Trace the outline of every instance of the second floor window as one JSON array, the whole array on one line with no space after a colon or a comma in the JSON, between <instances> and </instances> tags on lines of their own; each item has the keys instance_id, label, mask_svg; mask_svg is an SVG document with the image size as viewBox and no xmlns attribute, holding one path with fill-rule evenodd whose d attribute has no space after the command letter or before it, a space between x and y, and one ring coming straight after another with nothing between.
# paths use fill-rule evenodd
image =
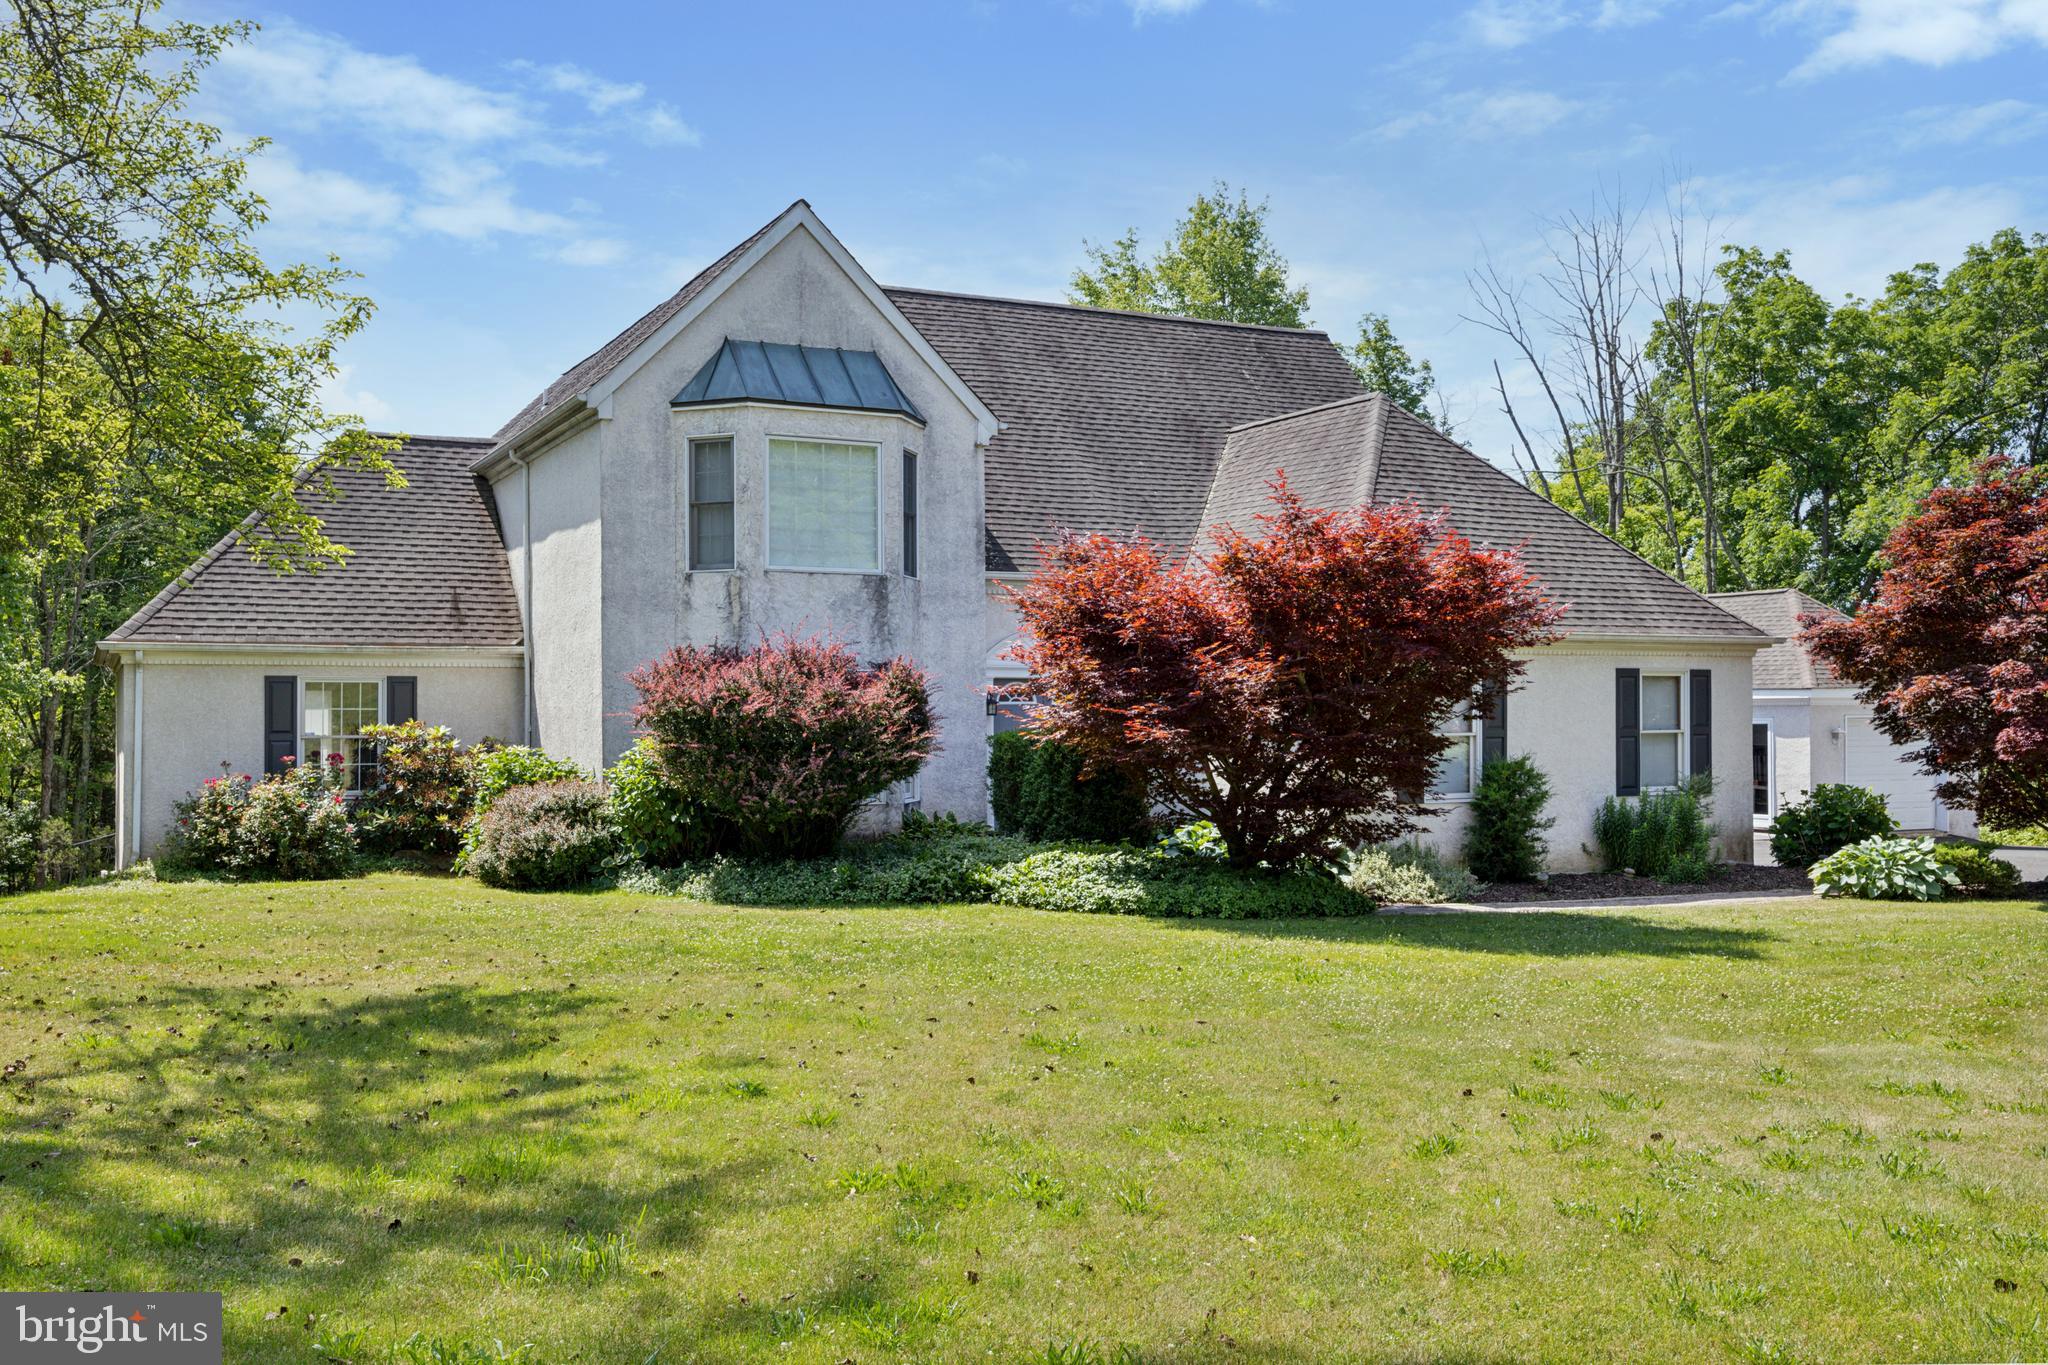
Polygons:
<instances>
[{"instance_id":1,"label":"second floor window","mask_svg":"<svg viewBox=\"0 0 2048 1365\"><path fill-rule=\"evenodd\" d=\"M918 577L919 540L918 505L918 455L906 450L903 454L903 496L904 576Z\"/></svg>"},{"instance_id":2,"label":"second floor window","mask_svg":"<svg viewBox=\"0 0 2048 1365\"><path fill-rule=\"evenodd\" d=\"M691 569L730 569L734 567L734 515L733 442L728 438L691 441L689 473L689 560Z\"/></svg>"},{"instance_id":3,"label":"second floor window","mask_svg":"<svg viewBox=\"0 0 2048 1365\"><path fill-rule=\"evenodd\" d=\"M773 438L768 444L768 567L774 568L864 572L880 571L879 532L878 449L870 445Z\"/></svg>"}]
</instances>

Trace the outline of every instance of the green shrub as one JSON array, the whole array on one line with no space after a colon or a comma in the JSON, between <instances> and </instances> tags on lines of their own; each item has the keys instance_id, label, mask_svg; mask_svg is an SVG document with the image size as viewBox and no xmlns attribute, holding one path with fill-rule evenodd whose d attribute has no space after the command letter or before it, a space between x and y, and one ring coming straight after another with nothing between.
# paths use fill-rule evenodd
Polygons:
<instances>
[{"instance_id":1,"label":"green shrub","mask_svg":"<svg viewBox=\"0 0 2048 1365\"><path fill-rule=\"evenodd\" d=\"M1333 877L1310 871L1239 871L1215 860L1172 857L1125 848L1067 847L1046 849L992 869L988 876L988 899L1000 904L1085 913L1118 913L1218 919L1349 916L1370 913L1376 904Z\"/></svg>"},{"instance_id":2,"label":"green shrub","mask_svg":"<svg viewBox=\"0 0 2048 1365\"><path fill-rule=\"evenodd\" d=\"M1960 877L1936 856L1932 839L1899 839L1872 837L1838 850L1813 865L1810 871L1815 888L1826 896L1854 896L1872 899L1931 901L1941 899L1960 883Z\"/></svg>"},{"instance_id":3,"label":"green shrub","mask_svg":"<svg viewBox=\"0 0 2048 1365\"><path fill-rule=\"evenodd\" d=\"M1979 833L1981 841L1989 845L2028 847L2048 847L2048 825L2012 829L1982 828Z\"/></svg>"},{"instance_id":4,"label":"green shrub","mask_svg":"<svg viewBox=\"0 0 2048 1365\"><path fill-rule=\"evenodd\" d=\"M33 802L0 804L0 894L65 885L80 878L95 867L103 866L111 847L111 837L94 837L82 842L74 839L70 822L56 817L42 818ZM108 835L103 829L95 835Z\"/></svg>"},{"instance_id":5,"label":"green shrub","mask_svg":"<svg viewBox=\"0 0 2048 1365\"><path fill-rule=\"evenodd\" d=\"M1144 784L1129 774L1110 770L1082 777L1083 757L1069 746L1036 738L1021 730L996 735L991 744L990 773L992 804L998 829L1039 840L1113 843L1136 839L1144 833L1150 808Z\"/></svg>"},{"instance_id":6,"label":"green shrub","mask_svg":"<svg viewBox=\"0 0 2048 1365\"><path fill-rule=\"evenodd\" d=\"M0 804L0 892L18 892L32 889L36 881L39 817L36 805L26 802Z\"/></svg>"},{"instance_id":7,"label":"green shrub","mask_svg":"<svg viewBox=\"0 0 2048 1365\"><path fill-rule=\"evenodd\" d=\"M1681 790L1647 795L1637 798L1606 798L1596 816L1593 830L1607 870L1625 870L1675 883L1704 881L1711 874L1714 861L1712 831L1705 806L1711 788L1696 782Z\"/></svg>"},{"instance_id":8,"label":"green shrub","mask_svg":"<svg viewBox=\"0 0 2048 1365\"><path fill-rule=\"evenodd\" d=\"M199 790L175 804L176 821L157 862L165 868L228 876L310 879L346 876L357 869L358 853L351 814L343 794L341 770L298 766L256 782L247 774L208 779Z\"/></svg>"},{"instance_id":9,"label":"green shrub","mask_svg":"<svg viewBox=\"0 0 2048 1365\"><path fill-rule=\"evenodd\" d=\"M467 855L467 869L488 885L516 889L550 889L579 886L593 880L617 850L617 838L610 822L607 795L601 784L582 780L565 780L511 788L498 796L480 818L474 845Z\"/></svg>"},{"instance_id":10,"label":"green shrub","mask_svg":"<svg viewBox=\"0 0 2048 1365\"><path fill-rule=\"evenodd\" d=\"M1200 820L1183 824L1160 836L1154 846L1157 851L1169 857L1225 860L1228 856L1228 849L1219 829L1212 821Z\"/></svg>"},{"instance_id":11,"label":"green shrub","mask_svg":"<svg viewBox=\"0 0 2048 1365\"><path fill-rule=\"evenodd\" d=\"M2021 884L2020 870L2010 863L1995 857L1981 844L1966 842L1935 843L1933 851L1937 860L1957 876L1959 891L1974 896L2001 897L2013 895Z\"/></svg>"},{"instance_id":12,"label":"green shrub","mask_svg":"<svg viewBox=\"0 0 2048 1365\"><path fill-rule=\"evenodd\" d=\"M1888 836L1898 828L1882 796L1865 788L1843 784L1821 784L1804 799L1783 808L1771 825L1773 858L1784 867L1808 868L1843 847L1868 839Z\"/></svg>"},{"instance_id":13,"label":"green shrub","mask_svg":"<svg viewBox=\"0 0 2048 1365\"><path fill-rule=\"evenodd\" d=\"M654 741L644 736L605 774L611 797L613 823L627 851L640 861L652 867L674 867L708 853L710 840L698 807L684 797L666 777Z\"/></svg>"},{"instance_id":14,"label":"green shrub","mask_svg":"<svg viewBox=\"0 0 2048 1365\"><path fill-rule=\"evenodd\" d=\"M683 896L718 904L809 906L984 902L987 898L987 878L992 867L1024 857L1032 848L1026 841L949 817L930 818L911 811L898 835L850 846L828 859L752 861L719 856L673 869L638 868L621 875L619 884L630 889Z\"/></svg>"},{"instance_id":15,"label":"green shrub","mask_svg":"<svg viewBox=\"0 0 2048 1365\"><path fill-rule=\"evenodd\" d=\"M540 749L523 746L480 745L472 751L470 813L464 827L455 869L459 872L470 872L469 862L481 833L482 817L501 795L517 787L585 779L585 773L576 765L553 758Z\"/></svg>"},{"instance_id":16,"label":"green shrub","mask_svg":"<svg viewBox=\"0 0 2048 1365\"><path fill-rule=\"evenodd\" d=\"M367 849L379 852L406 850L445 853L456 851L471 809L475 767L473 752L463 749L445 727L427 726L414 719L395 725L365 726L362 738L378 747L377 783L357 801L355 814L359 841Z\"/></svg>"},{"instance_id":17,"label":"green shrub","mask_svg":"<svg viewBox=\"0 0 2048 1365\"><path fill-rule=\"evenodd\" d=\"M1446 859L1433 848L1417 843L1400 843L1364 849L1352 861L1344 881L1354 891L1381 904L1431 904L1472 899L1482 888L1482 883L1466 869Z\"/></svg>"},{"instance_id":18,"label":"green shrub","mask_svg":"<svg viewBox=\"0 0 2048 1365\"><path fill-rule=\"evenodd\" d=\"M1549 780L1529 757L1522 756L1485 764L1471 803L1470 822L1465 842L1465 860L1473 875L1488 882L1516 882L1533 880L1543 868L1549 850L1544 834L1556 821L1543 815L1551 794Z\"/></svg>"}]
</instances>

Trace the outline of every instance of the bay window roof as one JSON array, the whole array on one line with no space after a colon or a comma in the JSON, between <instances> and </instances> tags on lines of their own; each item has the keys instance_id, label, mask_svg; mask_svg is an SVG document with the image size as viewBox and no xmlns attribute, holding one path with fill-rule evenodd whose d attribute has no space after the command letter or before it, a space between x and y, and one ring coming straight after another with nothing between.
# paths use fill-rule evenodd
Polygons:
<instances>
[{"instance_id":1,"label":"bay window roof","mask_svg":"<svg viewBox=\"0 0 2048 1365\"><path fill-rule=\"evenodd\" d=\"M897 385L875 352L734 339L728 337L671 402L673 407L705 406L752 401L900 414L923 426L925 418Z\"/></svg>"}]
</instances>

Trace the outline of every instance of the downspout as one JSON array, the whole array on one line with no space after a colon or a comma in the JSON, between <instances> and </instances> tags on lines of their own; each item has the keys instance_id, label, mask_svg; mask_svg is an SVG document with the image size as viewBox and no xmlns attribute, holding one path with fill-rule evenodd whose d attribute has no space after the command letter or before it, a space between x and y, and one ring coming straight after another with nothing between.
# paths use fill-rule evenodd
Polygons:
<instances>
[{"instance_id":1,"label":"downspout","mask_svg":"<svg viewBox=\"0 0 2048 1365\"><path fill-rule=\"evenodd\" d=\"M129 864L140 861L143 850L142 816L143 812L143 776L142 670L143 652L139 649L134 652L131 667L132 678L131 701L130 824L131 848Z\"/></svg>"},{"instance_id":2,"label":"downspout","mask_svg":"<svg viewBox=\"0 0 2048 1365\"><path fill-rule=\"evenodd\" d=\"M530 748L535 742L535 722L533 658L533 642L537 612L533 586L533 566L534 550L531 531L531 471L528 459L509 449L505 454L522 470L522 578L525 615L522 632L523 743Z\"/></svg>"}]
</instances>

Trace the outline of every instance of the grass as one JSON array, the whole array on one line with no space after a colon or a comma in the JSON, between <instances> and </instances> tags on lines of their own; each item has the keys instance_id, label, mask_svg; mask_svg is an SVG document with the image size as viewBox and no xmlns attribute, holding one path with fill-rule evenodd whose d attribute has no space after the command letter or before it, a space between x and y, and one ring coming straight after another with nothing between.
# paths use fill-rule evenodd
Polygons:
<instances>
[{"instance_id":1,"label":"grass","mask_svg":"<svg viewBox=\"0 0 2048 1365\"><path fill-rule=\"evenodd\" d=\"M570 1362L997 1360L1301 1362L1361 1358L2042 1358L2048 1345L2048 907L2015 902L1932 906L1827 903L1223 925L976 908L731 910L612 894L517 897L453 880L394 874L309 886L121 885L0 900L0 1288L221 1289L233 1361Z\"/></svg>"}]
</instances>

